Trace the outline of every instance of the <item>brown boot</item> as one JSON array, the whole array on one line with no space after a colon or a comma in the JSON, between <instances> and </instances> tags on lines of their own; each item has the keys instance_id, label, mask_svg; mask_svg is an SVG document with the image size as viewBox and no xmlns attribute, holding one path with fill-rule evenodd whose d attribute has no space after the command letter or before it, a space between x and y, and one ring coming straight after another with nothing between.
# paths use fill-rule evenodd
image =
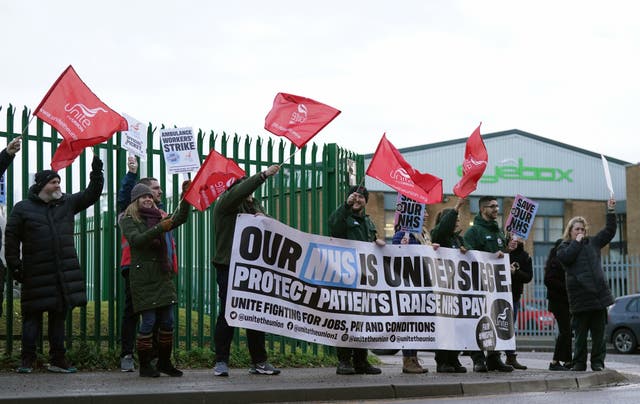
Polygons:
<instances>
[{"instance_id":1,"label":"brown boot","mask_svg":"<svg viewBox=\"0 0 640 404\"><path fill-rule=\"evenodd\" d=\"M173 344L173 331L167 331L159 330L158 347L158 357L157 370L172 377L180 377L184 374L174 366L171 361L171 356Z\"/></svg>"},{"instance_id":2,"label":"brown boot","mask_svg":"<svg viewBox=\"0 0 640 404\"><path fill-rule=\"evenodd\" d=\"M522 370L526 370L527 366L520 364L517 360L517 356L514 354L507 354L506 364L511 366L515 369Z\"/></svg>"},{"instance_id":3,"label":"brown boot","mask_svg":"<svg viewBox=\"0 0 640 404\"><path fill-rule=\"evenodd\" d=\"M427 373L428 369L422 367L419 362L417 356L411 356L409 357L403 357L403 364L402 373L417 374Z\"/></svg>"}]
</instances>

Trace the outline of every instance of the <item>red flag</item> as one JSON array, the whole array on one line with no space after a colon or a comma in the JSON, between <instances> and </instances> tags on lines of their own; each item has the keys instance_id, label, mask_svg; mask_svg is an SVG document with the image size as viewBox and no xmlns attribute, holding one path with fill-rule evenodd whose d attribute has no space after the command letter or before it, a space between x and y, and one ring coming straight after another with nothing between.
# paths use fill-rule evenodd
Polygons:
<instances>
[{"instance_id":1,"label":"red flag","mask_svg":"<svg viewBox=\"0 0 640 404\"><path fill-rule=\"evenodd\" d=\"M94 94L79 77L71 65L70 65L56 81L35 110L33 114L54 127L62 136L67 143L66 147L78 155L83 149L106 141L117 131L128 130L127 120L111 109ZM65 167L73 162L73 159L67 164L60 167Z\"/></svg>"},{"instance_id":2,"label":"red flag","mask_svg":"<svg viewBox=\"0 0 640 404\"><path fill-rule=\"evenodd\" d=\"M301 148L313 137L336 117L342 112L334 108L311 99L284 93L278 93L274 100L272 109L265 118L265 129L278 136L283 136L287 138L299 148Z\"/></svg>"},{"instance_id":3,"label":"red flag","mask_svg":"<svg viewBox=\"0 0 640 404\"><path fill-rule=\"evenodd\" d=\"M71 150L69 143L66 139L63 139L56 150L53 157L51 162L51 166L54 171L57 171L68 166L72 164L75 159L82 153L83 149L75 151Z\"/></svg>"},{"instance_id":4,"label":"red flag","mask_svg":"<svg viewBox=\"0 0 640 404\"><path fill-rule=\"evenodd\" d=\"M458 183L454 186L453 191L459 198L465 198L476 189L477 185L485 170L488 163L488 154L485 146L480 134L480 124L471 135L467 141L465 151L465 157L462 166L463 172L462 177Z\"/></svg>"},{"instance_id":5,"label":"red flag","mask_svg":"<svg viewBox=\"0 0 640 404\"><path fill-rule=\"evenodd\" d=\"M186 192L184 199L197 209L203 211L208 208L211 204L216 199L238 179L245 175L245 171L240 168L233 160L229 159L212 149L201 167L195 176L190 186Z\"/></svg>"},{"instance_id":6,"label":"red flag","mask_svg":"<svg viewBox=\"0 0 640 404\"><path fill-rule=\"evenodd\" d=\"M438 203L442 201L443 194L442 187L442 179L428 174L423 174L416 170L408 164L397 149L386 139L386 135L384 134L371 161L367 170L366 174L379 180L409 198L422 203L429 204Z\"/></svg>"}]
</instances>

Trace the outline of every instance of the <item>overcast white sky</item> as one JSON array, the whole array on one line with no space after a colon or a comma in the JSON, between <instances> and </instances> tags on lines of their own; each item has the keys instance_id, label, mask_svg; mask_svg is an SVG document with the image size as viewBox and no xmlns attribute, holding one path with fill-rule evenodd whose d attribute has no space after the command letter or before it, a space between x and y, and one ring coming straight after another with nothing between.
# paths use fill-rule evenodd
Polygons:
<instances>
[{"instance_id":1,"label":"overcast white sky","mask_svg":"<svg viewBox=\"0 0 640 404\"><path fill-rule=\"evenodd\" d=\"M267 137L263 122L277 92L287 92L315 99L340 109L343 113L314 138L317 143L335 143L360 153L373 153L383 131L397 148L467 137L482 120L482 133L518 129L633 163L640 161L640 138L638 108L640 104L640 1L600 1L384 0L325 0L314 2L268 0L154 1L1 0L0 5L0 30L3 58L0 67L0 105L35 108L60 73L71 63L84 81L109 107L148 122Z\"/></svg>"}]
</instances>

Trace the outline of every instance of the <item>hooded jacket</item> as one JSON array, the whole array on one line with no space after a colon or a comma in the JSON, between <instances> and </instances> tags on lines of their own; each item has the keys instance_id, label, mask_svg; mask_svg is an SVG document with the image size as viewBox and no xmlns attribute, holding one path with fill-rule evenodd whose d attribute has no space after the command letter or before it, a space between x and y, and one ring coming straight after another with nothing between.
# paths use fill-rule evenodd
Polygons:
<instances>
[{"instance_id":1,"label":"hooded jacket","mask_svg":"<svg viewBox=\"0 0 640 404\"><path fill-rule=\"evenodd\" d=\"M90 172L90 181L86 190L72 194L63 194L60 199L44 202L34 191L33 185L29 191L28 198L17 203L13 208L7 222L5 234L5 254L8 266L17 280L22 282L21 305L23 312L38 312L52 310L58 311L79 306L85 306L87 301L84 271L80 266L74 242L74 216L97 202L101 194L104 180L101 168Z\"/></svg>"},{"instance_id":2,"label":"hooded jacket","mask_svg":"<svg viewBox=\"0 0 640 404\"><path fill-rule=\"evenodd\" d=\"M604 309L615 302L611 293L607 279L601 266L601 249L612 240L616 232L616 218L614 213L607 213L605 227L592 237L586 237L580 242L573 240L564 240L557 249L557 257L564 266L566 274L566 283L570 306L570 313L576 313Z\"/></svg>"}]
</instances>

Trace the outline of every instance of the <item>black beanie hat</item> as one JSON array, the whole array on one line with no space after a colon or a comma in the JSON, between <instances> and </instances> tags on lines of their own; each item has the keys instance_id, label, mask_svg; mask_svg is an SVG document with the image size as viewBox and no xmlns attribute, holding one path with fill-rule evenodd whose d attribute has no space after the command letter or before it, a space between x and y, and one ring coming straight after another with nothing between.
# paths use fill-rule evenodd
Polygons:
<instances>
[{"instance_id":1,"label":"black beanie hat","mask_svg":"<svg viewBox=\"0 0 640 404\"><path fill-rule=\"evenodd\" d=\"M363 196L364 196L366 202L368 202L369 193L367 189L363 186L352 186L349 190L349 192L347 196L351 195L353 193L357 193Z\"/></svg>"},{"instance_id":2,"label":"black beanie hat","mask_svg":"<svg viewBox=\"0 0 640 404\"><path fill-rule=\"evenodd\" d=\"M35 184L33 186L33 190L35 194L39 194L40 192L48 182L55 178L61 178L56 171L50 170L43 170L36 173L34 177Z\"/></svg>"}]
</instances>

